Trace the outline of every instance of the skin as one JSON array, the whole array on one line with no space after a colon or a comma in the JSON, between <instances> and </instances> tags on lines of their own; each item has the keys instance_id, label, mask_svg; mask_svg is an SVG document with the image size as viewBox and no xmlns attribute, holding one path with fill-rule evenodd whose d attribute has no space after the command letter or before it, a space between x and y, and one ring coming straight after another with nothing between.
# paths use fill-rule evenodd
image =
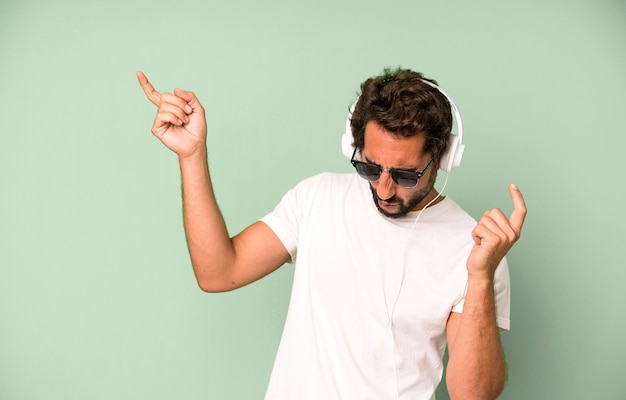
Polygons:
<instances>
[{"instance_id":1,"label":"skin","mask_svg":"<svg viewBox=\"0 0 626 400\"><path fill-rule=\"evenodd\" d=\"M364 136L364 148L360 151L365 161L387 168L391 168L421 171L426 167L432 156L423 152L425 139L423 135L418 135L406 138L393 136L382 128L379 124L370 121L366 125ZM395 218L405 215L409 212L421 209L438 195L434 187L437 169L431 166L419 180L417 185L412 188L405 188L397 185L393 180L388 172L383 172L379 180L370 184L374 201L379 211L389 217ZM432 203L436 204L443 199L439 198Z\"/></svg>"},{"instance_id":2,"label":"skin","mask_svg":"<svg viewBox=\"0 0 626 400\"><path fill-rule=\"evenodd\" d=\"M207 134L205 112L194 93L175 88L174 93L161 93L156 91L143 73L138 72L137 77L142 88L147 97L158 109L151 131L164 145L177 154L181 172L183 207L183 217L188 247L195 276L200 288L207 292L220 292L232 290L248 284L270 273L289 260L289 254L278 238L268 226L261 222L256 222L234 237L230 238L215 198L208 167L206 142Z\"/></svg>"},{"instance_id":3,"label":"skin","mask_svg":"<svg viewBox=\"0 0 626 400\"><path fill-rule=\"evenodd\" d=\"M208 167L206 142L207 134L205 111L193 92L175 89L173 93L157 92L143 73L137 72L137 78L146 96L158 109L151 132L166 146L177 154L181 171L184 225L192 264L197 281L201 289L208 292L229 291L248 284L274 271L289 259L289 254L272 230L262 222L255 222L231 239L215 199ZM450 313L446 330L449 355L446 380L451 399L495 399L503 389L505 370L496 319L493 285L495 271L499 263L519 237L526 214L526 207L521 193L514 184L509 187L514 209L509 219L498 208L486 211L472 232L474 244L467 261L468 278L467 291L463 313ZM385 168L423 169L430 158L423 151L423 137L397 138L370 122L366 127L363 157ZM433 186L437 168L430 168L415 188L398 187L387 172L383 172L378 182L370 183L380 211L394 215L404 212L402 205L416 203L412 210L421 209L438 195Z\"/></svg>"}]
</instances>

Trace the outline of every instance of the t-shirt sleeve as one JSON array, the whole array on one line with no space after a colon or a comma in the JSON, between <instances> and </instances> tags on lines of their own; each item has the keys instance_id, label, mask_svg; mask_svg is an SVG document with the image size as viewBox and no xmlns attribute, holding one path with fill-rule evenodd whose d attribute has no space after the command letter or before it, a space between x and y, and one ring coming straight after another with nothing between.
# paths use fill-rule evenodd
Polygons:
<instances>
[{"instance_id":1,"label":"t-shirt sleeve","mask_svg":"<svg viewBox=\"0 0 626 400\"><path fill-rule=\"evenodd\" d=\"M506 258L504 258L500 263L496 270L495 275L494 288L496 312L496 321L498 328L502 331L508 331L510 328L510 279L508 265ZM464 297L460 302L455 305L452 310L453 312L462 313L464 304Z\"/></svg>"},{"instance_id":2,"label":"t-shirt sleeve","mask_svg":"<svg viewBox=\"0 0 626 400\"><path fill-rule=\"evenodd\" d=\"M287 192L273 211L264 216L261 220L272 229L287 250L290 256L290 263L294 263L297 255L298 240L300 231L301 214L298 199L298 187Z\"/></svg>"},{"instance_id":3,"label":"t-shirt sleeve","mask_svg":"<svg viewBox=\"0 0 626 400\"><path fill-rule=\"evenodd\" d=\"M334 174L320 173L301 181L293 188L286 193L274 210L260 220L272 229L287 250L291 258L290 263L295 263L301 234L310 220L310 214L320 196L325 193L333 182L332 178Z\"/></svg>"}]
</instances>

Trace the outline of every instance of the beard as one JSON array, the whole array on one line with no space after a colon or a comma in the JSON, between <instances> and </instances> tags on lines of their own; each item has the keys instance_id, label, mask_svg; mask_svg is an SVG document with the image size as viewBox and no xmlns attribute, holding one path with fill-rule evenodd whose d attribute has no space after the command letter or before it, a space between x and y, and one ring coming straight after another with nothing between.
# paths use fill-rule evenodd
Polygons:
<instances>
[{"instance_id":1,"label":"beard","mask_svg":"<svg viewBox=\"0 0 626 400\"><path fill-rule=\"evenodd\" d=\"M379 203L379 200L383 200L379 197L375 188L370 183L370 189L373 196L373 200L379 212L385 216L391 218L399 218L408 214L430 194L434 187L434 183L436 175L433 176L427 186L411 193L409 197L405 199L395 195L388 199L384 199L386 203L391 205L398 210L397 211L391 212L382 208Z\"/></svg>"}]
</instances>

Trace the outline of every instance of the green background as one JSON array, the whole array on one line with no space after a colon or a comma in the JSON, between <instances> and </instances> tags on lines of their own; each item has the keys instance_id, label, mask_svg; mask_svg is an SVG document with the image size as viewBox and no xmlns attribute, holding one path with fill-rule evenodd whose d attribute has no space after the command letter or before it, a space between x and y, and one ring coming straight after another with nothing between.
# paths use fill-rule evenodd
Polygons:
<instances>
[{"instance_id":1,"label":"green background","mask_svg":"<svg viewBox=\"0 0 626 400\"><path fill-rule=\"evenodd\" d=\"M622 0L492 1L200 1L51 1L1 1L0 14L0 400L64 399L260 399L264 393L285 317L293 268L289 264L262 281L228 294L204 294L197 288L186 252L180 214L179 174L175 156L149 133L156 109L146 100L133 74L141 68L159 90L171 91L175 86L194 91L205 105L209 123L209 158L218 199L232 235L271 210L286 190L305 177L323 171L350 171L350 166L339 149L347 111L361 82L388 66L410 67L434 78L455 99L464 118L466 151L462 167L452 172L446 192L477 218L488 208L512 209L506 184L516 181L527 199L529 213L522 239L509 254L512 283L512 331L502 336L511 375L501 399L626 399L625 369L624 248L623 164L626 98L626 3ZM448 398L443 387L438 398Z\"/></svg>"}]
</instances>

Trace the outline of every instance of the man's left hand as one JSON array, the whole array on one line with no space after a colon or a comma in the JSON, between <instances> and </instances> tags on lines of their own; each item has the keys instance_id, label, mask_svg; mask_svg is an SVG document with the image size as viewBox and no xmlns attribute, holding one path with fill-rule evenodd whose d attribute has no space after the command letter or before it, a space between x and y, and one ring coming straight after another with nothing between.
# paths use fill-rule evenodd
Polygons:
<instances>
[{"instance_id":1,"label":"man's left hand","mask_svg":"<svg viewBox=\"0 0 626 400\"><path fill-rule=\"evenodd\" d=\"M468 258L467 262L468 274L471 276L483 276L492 279L498 265L513 245L520 237L521 231L527 212L525 203L521 193L515 184L510 184L509 189L513 202L514 209L509 219L497 208L485 212L472 232L472 236L475 244Z\"/></svg>"}]
</instances>

